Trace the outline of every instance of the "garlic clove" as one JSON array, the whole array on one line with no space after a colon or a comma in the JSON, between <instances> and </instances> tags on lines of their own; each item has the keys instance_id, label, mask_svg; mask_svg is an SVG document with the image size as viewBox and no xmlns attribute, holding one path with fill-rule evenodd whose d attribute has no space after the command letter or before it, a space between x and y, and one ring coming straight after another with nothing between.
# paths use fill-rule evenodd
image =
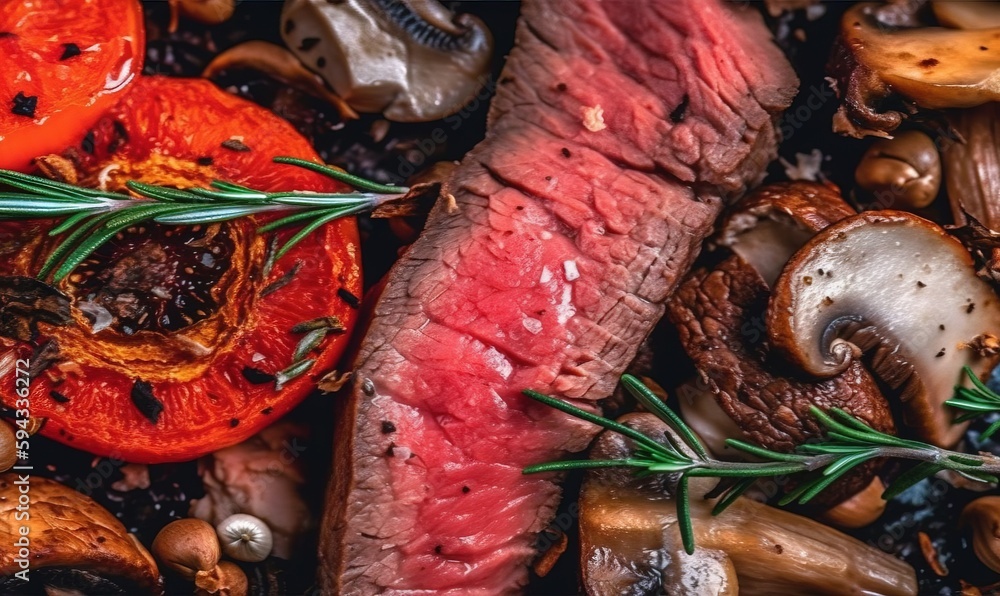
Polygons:
<instances>
[{"instance_id":1,"label":"garlic clove","mask_svg":"<svg viewBox=\"0 0 1000 596\"><path fill-rule=\"evenodd\" d=\"M273 534L265 522L258 518L247 514L234 514L221 522L216 529L223 551L228 556L238 561L251 562L260 562L267 558L271 552L273 545Z\"/></svg>"},{"instance_id":2,"label":"garlic clove","mask_svg":"<svg viewBox=\"0 0 1000 596\"><path fill-rule=\"evenodd\" d=\"M156 560L186 579L193 580L198 572L213 570L221 557L220 545L215 532L211 525L199 519L188 518L174 521L163 528L153 541L151 549Z\"/></svg>"}]
</instances>

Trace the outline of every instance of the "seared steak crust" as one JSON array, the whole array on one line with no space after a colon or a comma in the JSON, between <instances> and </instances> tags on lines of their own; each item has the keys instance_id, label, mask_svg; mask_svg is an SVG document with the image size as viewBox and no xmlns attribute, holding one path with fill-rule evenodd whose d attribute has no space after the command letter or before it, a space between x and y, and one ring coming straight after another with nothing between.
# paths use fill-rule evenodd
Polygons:
<instances>
[{"instance_id":1,"label":"seared steak crust","mask_svg":"<svg viewBox=\"0 0 1000 596\"><path fill-rule=\"evenodd\" d=\"M619 375L663 312L663 304L694 257L724 203L760 179L776 148L775 117L794 95L796 79L756 13L705 0L539 0L525 2L514 49L497 84L487 138L464 159L449 184L457 209L442 200L432 213L426 231L393 268L357 360L354 388L337 420L334 474L322 530L321 580L325 593L365 594L425 591L497 594L525 584L535 534L547 524L560 495L552 476L522 476L521 467L585 448L597 428L528 401L519 390L529 388L575 400L586 406L611 393Z\"/></svg>"}]
</instances>

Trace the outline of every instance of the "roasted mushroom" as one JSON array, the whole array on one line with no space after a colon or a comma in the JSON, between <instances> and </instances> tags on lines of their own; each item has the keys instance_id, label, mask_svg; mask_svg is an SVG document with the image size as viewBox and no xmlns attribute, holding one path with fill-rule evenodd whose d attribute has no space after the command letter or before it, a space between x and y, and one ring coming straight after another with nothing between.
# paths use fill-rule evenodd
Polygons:
<instances>
[{"instance_id":1,"label":"roasted mushroom","mask_svg":"<svg viewBox=\"0 0 1000 596\"><path fill-rule=\"evenodd\" d=\"M48 590L77 594L161 594L162 590L157 566L149 553L112 514L87 497L54 481L34 476L29 477L11 473L0 476L0 534L6 543L0 550L0 594L20 594L26 586L17 574L29 569L32 586L43 586Z\"/></svg>"},{"instance_id":2,"label":"roasted mushroom","mask_svg":"<svg viewBox=\"0 0 1000 596\"><path fill-rule=\"evenodd\" d=\"M885 136L900 125L908 110L900 105L892 106L891 100L896 96L924 108L950 108L969 107L1000 99L1000 46L997 29L962 30L920 26L907 11L920 3L897 3L893 5L859 3L846 11L841 22L841 34L835 46L828 68L834 77L843 102L834 120L834 131L859 137L871 134Z\"/></svg>"},{"instance_id":3,"label":"roasted mushroom","mask_svg":"<svg viewBox=\"0 0 1000 596\"><path fill-rule=\"evenodd\" d=\"M874 142L862 157L855 172L855 180L859 186L873 195L879 208L892 208L911 211L927 207L937 196L941 182L941 160L937 147L932 139L924 133L916 130L907 130L896 135L891 139L880 139Z\"/></svg>"},{"instance_id":4,"label":"roasted mushroom","mask_svg":"<svg viewBox=\"0 0 1000 596\"><path fill-rule=\"evenodd\" d=\"M253 69L264 73L287 85L294 87L303 92L326 101L336 107L341 116L346 119L355 119L359 116L342 98L328 89L322 77L309 70L286 48L262 40L250 40L234 46L219 54L206 66L202 73L204 78L211 78L226 70L237 69Z\"/></svg>"},{"instance_id":5,"label":"roasted mushroom","mask_svg":"<svg viewBox=\"0 0 1000 596\"><path fill-rule=\"evenodd\" d=\"M961 514L960 525L971 528L973 549L980 561L992 570L1000 574L1000 496L985 496L976 499L965 506Z\"/></svg>"},{"instance_id":6,"label":"roasted mushroom","mask_svg":"<svg viewBox=\"0 0 1000 596\"><path fill-rule=\"evenodd\" d=\"M381 112L389 120L407 122L436 120L457 112L483 87L492 57L493 41L489 30L482 21L468 14L454 16L436 0L401 0L393 2L374 0L344 0L337 2L322 0L288 0L282 12L282 34L287 45L307 67L318 72L349 105L361 112Z\"/></svg>"},{"instance_id":7,"label":"roasted mushroom","mask_svg":"<svg viewBox=\"0 0 1000 596\"><path fill-rule=\"evenodd\" d=\"M713 501L698 499L714 484L710 479L691 479L693 529L697 547L694 555L686 555L681 542L670 482L664 475L638 477L628 470L611 468L588 472L580 496L581 564L585 591L592 595L647 594L738 594L745 596L876 594L891 596L917 594L915 572L906 563L815 521L741 497L721 515L712 516ZM614 459L628 457L633 451L631 440L607 431L595 443L589 457L596 459ZM620 421L658 440L666 440L666 425L649 413L626 414Z\"/></svg>"},{"instance_id":8,"label":"roasted mushroom","mask_svg":"<svg viewBox=\"0 0 1000 596\"><path fill-rule=\"evenodd\" d=\"M729 247L736 253L709 269L694 270L682 283L668 305L668 318L677 327L679 339L701 377L703 391L693 393L687 388L681 396L682 410L687 417L696 409L705 414L692 421L701 432L714 439L713 449L720 449L724 436L747 439L775 450L788 451L822 432L808 408L812 406L844 408L880 430L891 432L895 429L887 401L860 363L836 378L815 382L781 374L774 365L765 344L764 317L769 295L769 285L798 247L826 225L854 213L832 188L816 183L795 182L764 186L735 207L726 220L718 243ZM871 480L876 467L867 465L821 496L825 504L830 505L864 488ZM740 431L734 436L730 425L719 424L719 417L709 415L712 405L689 403L696 399L714 400Z\"/></svg>"},{"instance_id":9,"label":"roasted mushroom","mask_svg":"<svg viewBox=\"0 0 1000 596\"><path fill-rule=\"evenodd\" d=\"M786 266L772 292L767 311L767 326L770 343L798 368L818 378L831 378L853 368L865 351L872 371L888 388L898 392L904 421L924 441L950 448L960 439L967 425L953 424L954 412L943 403L965 379L961 369L967 365L982 378L996 365L997 357L977 348L984 338L1000 336L1000 304L992 289L976 276L971 258L962 245L937 225L901 210L862 213L830 226L807 243Z\"/></svg>"},{"instance_id":10,"label":"roasted mushroom","mask_svg":"<svg viewBox=\"0 0 1000 596\"><path fill-rule=\"evenodd\" d=\"M0 473L6 472L17 462L16 451L16 436L15 429L4 420L0 420Z\"/></svg>"}]
</instances>

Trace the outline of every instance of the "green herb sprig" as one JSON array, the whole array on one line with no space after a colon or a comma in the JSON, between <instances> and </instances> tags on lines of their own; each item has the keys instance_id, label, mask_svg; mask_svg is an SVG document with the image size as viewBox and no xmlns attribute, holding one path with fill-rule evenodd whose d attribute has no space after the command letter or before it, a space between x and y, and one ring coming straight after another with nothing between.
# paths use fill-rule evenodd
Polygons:
<instances>
[{"instance_id":1,"label":"green herb sprig","mask_svg":"<svg viewBox=\"0 0 1000 596\"><path fill-rule=\"evenodd\" d=\"M299 242L324 224L336 219L372 210L385 203L404 198L409 188L381 185L324 165L293 157L275 157L274 162L309 169L352 186L357 190L351 192L321 193L304 191L264 192L221 180L213 181L211 189L195 188L179 189L130 181L125 185L142 199L137 199L125 194L92 189L7 170L0 170L0 184L14 187L14 191L0 191L0 219L66 218L49 232L50 236L65 235L43 264L38 277L43 280L51 274L54 283L62 280L99 247L120 232L139 223L151 221L171 225L193 225L217 223L251 215L273 212L293 212L258 228L262 234L294 223L304 226L276 251L275 259L279 258Z\"/></svg>"},{"instance_id":2,"label":"green herb sprig","mask_svg":"<svg viewBox=\"0 0 1000 596\"><path fill-rule=\"evenodd\" d=\"M962 370L974 386L970 388L959 386L955 388L955 396L944 403L965 413L957 417L956 422L964 422L989 413L1000 412L1000 395L987 387L967 365ZM983 441L994 435L1000 428L1000 419L990 425L986 430L981 433L980 437Z\"/></svg>"},{"instance_id":3,"label":"green herb sprig","mask_svg":"<svg viewBox=\"0 0 1000 596\"><path fill-rule=\"evenodd\" d=\"M822 441L800 445L794 453L780 453L739 440L727 439L726 443L764 461L751 462L722 461L712 458L690 427L635 376L624 375L621 380L624 387L649 411L664 421L673 433L666 443L660 442L637 430L579 408L567 402L529 390L524 391L525 396L633 439L635 446L633 456L623 459L558 461L529 466L523 470L524 474L594 468L629 467L641 474L665 473L678 475L675 499L683 545L689 554L694 552L695 545L690 512L688 480L694 477L708 477L737 480L721 491L712 514L720 514L759 479L803 473L803 479L778 502L782 505L793 503L805 504L857 466L878 458L893 458L919 462L899 477L883 493L883 498L890 499L916 483L942 470L951 470L980 482L997 483L1000 472L1000 458L991 454L974 455L951 451L921 442L899 438L876 430L843 410L835 408L824 411L814 406L809 409L826 431Z\"/></svg>"}]
</instances>

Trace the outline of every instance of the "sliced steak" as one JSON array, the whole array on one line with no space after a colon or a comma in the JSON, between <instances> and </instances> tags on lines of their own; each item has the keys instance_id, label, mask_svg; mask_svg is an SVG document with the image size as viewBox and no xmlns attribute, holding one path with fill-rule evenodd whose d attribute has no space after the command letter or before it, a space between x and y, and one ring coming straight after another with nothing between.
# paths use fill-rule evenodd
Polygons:
<instances>
[{"instance_id":1,"label":"sliced steak","mask_svg":"<svg viewBox=\"0 0 1000 596\"><path fill-rule=\"evenodd\" d=\"M597 428L525 399L519 392L527 387L589 405L610 394L637 347L663 313L663 304L696 255L724 202L759 180L776 150L775 118L793 97L797 80L757 15L714 0L525 1L513 51L498 82L486 139L466 156L449 184L455 200L439 202L424 233L393 269L356 362L355 386L337 421L334 472L322 531L320 580L325 593L436 591L496 594L524 585L536 535L549 521L561 493L554 476L522 476L521 467L585 448Z\"/></svg>"}]
</instances>

